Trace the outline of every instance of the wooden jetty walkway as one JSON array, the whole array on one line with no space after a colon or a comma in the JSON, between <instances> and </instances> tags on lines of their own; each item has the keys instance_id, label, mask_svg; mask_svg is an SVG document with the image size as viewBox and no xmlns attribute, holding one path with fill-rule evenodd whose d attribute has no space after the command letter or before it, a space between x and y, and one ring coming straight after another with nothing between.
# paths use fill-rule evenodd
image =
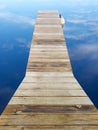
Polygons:
<instances>
[{"instance_id":1,"label":"wooden jetty walkway","mask_svg":"<svg viewBox=\"0 0 98 130\"><path fill-rule=\"evenodd\" d=\"M31 48L25 77L23 81L8 104L6 108L2 114L0 120L0 130L50 130L48 129L55 130L98 130L98 113L96 109L77 81L73 75L69 57L68 53L60 20L58 11L39 11L38 14L35 26Z\"/></svg>"}]
</instances>

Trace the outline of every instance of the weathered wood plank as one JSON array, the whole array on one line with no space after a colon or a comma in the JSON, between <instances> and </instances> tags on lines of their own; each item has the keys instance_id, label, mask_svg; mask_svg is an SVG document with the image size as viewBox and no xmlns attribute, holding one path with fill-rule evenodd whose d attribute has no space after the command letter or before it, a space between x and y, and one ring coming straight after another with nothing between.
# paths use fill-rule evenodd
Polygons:
<instances>
[{"instance_id":1,"label":"weathered wood plank","mask_svg":"<svg viewBox=\"0 0 98 130\"><path fill-rule=\"evenodd\" d=\"M20 114L28 115L26 114L41 113L52 113L50 114L55 113L71 113L71 114L73 113L86 114L84 113L89 114L97 114L98 116L98 113L95 107L91 105L81 105L81 106L80 108L75 105L69 106L40 106L24 105L8 105L6 109L3 114L6 115L12 114L11 115L19 114L22 115Z\"/></svg>"},{"instance_id":2,"label":"weathered wood plank","mask_svg":"<svg viewBox=\"0 0 98 130\"><path fill-rule=\"evenodd\" d=\"M34 106L38 105L39 106L44 106L42 105L46 106L44 105L49 106L54 106L52 105L56 106L60 106L73 105L85 105L83 104L87 105L91 105L92 103L88 97L76 97L78 98L74 97L21 97L23 98L17 97L13 97L9 103L10 104L20 104L21 105L22 104L27 105L28 104L32 104Z\"/></svg>"},{"instance_id":3,"label":"weathered wood plank","mask_svg":"<svg viewBox=\"0 0 98 130\"><path fill-rule=\"evenodd\" d=\"M75 97L86 97L87 96L84 92L83 90L69 90L71 91L67 90L25 90L27 91L19 89L18 89L14 95L16 97L23 97L21 96L26 97L72 97L70 96Z\"/></svg>"},{"instance_id":4,"label":"weathered wood plank","mask_svg":"<svg viewBox=\"0 0 98 130\"><path fill-rule=\"evenodd\" d=\"M50 15L44 14L40 14L36 17L39 18L59 18L59 15L53 14L55 15L48 14ZM39 24L41 25L40 22ZM60 23L59 24L60 26Z\"/></svg>"},{"instance_id":5,"label":"weathered wood plank","mask_svg":"<svg viewBox=\"0 0 98 130\"><path fill-rule=\"evenodd\" d=\"M37 55L37 56L41 55L44 56L42 55L49 56L57 56L57 58L60 54L62 56L67 55L68 57L68 53L66 52L58 52L58 55L57 52L50 52L52 53L48 52L32 52L34 51L30 52L30 56ZM41 63L41 62L40 61L40 63Z\"/></svg>"},{"instance_id":6,"label":"weathered wood plank","mask_svg":"<svg viewBox=\"0 0 98 130\"><path fill-rule=\"evenodd\" d=\"M58 25L35 25L35 29L37 27L49 28L51 27L54 28L58 28L56 27L61 28L61 25L56 26Z\"/></svg>"},{"instance_id":7,"label":"weathered wood plank","mask_svg":"<svg viewBox=\"0 0 98 130\"><path fill-rule=\"evenodd\" d=\"M37 53L33 53L35 52L31 53L29 54L31 54L30 57L35 57L35 58L39 57L42 58L40 57L44 58L43 57L52 59L50 58L58 58L56 59L62 58L60 59L67 58L68 60L68 54L66 52L65 54L63 53L55 54L57 53L50 53L52 54L47 53L43 53L43 52L39 54Z\"/></svg>"},{"instance_id":8,"label":"weathered wood plank","mask_svg":"<svg viewBox=\"0 0 98 130\"><path fill-rule=\"evenodd\" d=\"M41 48L46 49L50 48L51 49L55 49L55 50L57 49L62 50L60 49L64 49L64 51L68 49L64 46L60 45L59 46L53 45L47 45L49 46L41 45L32 45L33 48L38 48L36 49Z\"/></svg>"},{"instance_id":9,"label":"weathered wood plank","mask_svg":"<svg viewBox=\"0 0 98 130\"><path fill-rule=\"evenodd\" d=\"M40 63L42 64L35 62L36 63L31 63L31 61L28 65L28 68L38 68L43 67L41 68L46 67L47 68L56 67L54 68L63 67L70 68L69 63L67 61L65 65L63 62L62 64L56 63L50 63L52 62L48 63L42 63L44 64Z\"/></svg>"},{"instance_id":10,"label":"weathered wood plank","mask_svg":"<svg viewBox=\"0 0 98 130\"><path fill-rule=\"evenodd\" d=\"M46 50L50 49L48 50L52 49L50 50L62 51L63 49L64 53L66 49L67 50L64 46L63 44L62 46L58 45L59 46L54 45L48 46L50 45L45 46L44 44L43 46L37 45L33 45L35 46L31 46L31 49L41 50L40 49L48 51ZM55 41L54 40L54 42L55 42Z\"/></svg>"},{"instance_id":11,"label":"weathered wood plank","mask_svg":"<svg viewBox=\"0 0 98 130\"><path fill-rule=\"evenodd\" d=\"M58 48L53 47L55 48L52 47L48 47L48 44L46 48L45 47L41 48L43 47L38 48L40 47L36 48L38 47L32 47L31 45L31 51L35 51L34 50L38 51L43 50L44 53L44 51L48 52L50 49L50 52L65 52L66 50L62 45L62 49L61 47L60 49L58 44Z\"/></svg>"},{"instance_id":12,"label":"weathered wood plank","mask_svg":"<svg viewBox=\"0 0 98 130\"><path fill-rule=\"evenodd\" d=\"M34 83L29 83L31 82L28 83L23 81L20 85L19 89L29 89L30 90L35 89L42 90L40 89L44 90L42 89L47 90L45 89L52 90L63 90L61 89L65 90L69 90L70 92L70 88L72 90L80 90L81 88L79 84L75 83L58 83L60 82L56 83L52 84L54 83L41 83L40 81L40 85L38 82Z\"/></svg>"},{"instance_id":13,"label":"weathered wood plank","mask_svg":"<svg viewBox=\"0 0 98 130\"><path fill-rule=\"evenodd\" d=\"M40 25L38 24L43 25L59 25L60 23L60 22L59 18L54 19L50 19L48 18L48 20L46 19L39 18L41 19L37 19L36 24L36 25ZM49 17L51 16L45 16L47 17L45 18Z\"/></svg>"},{"instance_id":14,"label":"weathered wood plank","mask_svg":"<svg viewBox=\"0 0 98 130\"><path fill-rule=\"evenodd\" d=\"M71 83L54 83L56 84L51 83L47 84L49 83L39 83L41 84L35 83L25 83L27 82L23 83L21 86L20 84L21 88L19 88L24 90L25 89L32 89L30 90L35 89L42 90L40 89L45 90L61 90L59 89L64 90L70 90L68 91L73 90L80 90L81 88L79 85Z\"/></svg>"},{"instance_id":15,"label":"weathered wood plank","mask_svg":"<svg viewBox=\"0 0 98 130\"><path fill-rule=\"evenodd\" d=\"M47 114L49 113L45 114L39 114L35 113L37 114L25 115L3 115L2 118L2 122L0 119L0 123L1 127L3 125L20 125L18 126L24 125L28 125L26 126L33 125L57 125L55 124L62 125L75 125L79 126L80 125L97 125L98 127L98 115L86 114L82 115L84 114L80 115L82 114L67 114L61 113L53 114L55 113L49 114L51 113Z\"/></svg>"},{"instance_id":16,"label":"weathered wood plank","mask_svg":"<svg viewBox=\"0 0 98 130\"><path fill-rule=\"evenodd\" d=\"M39 61L39 59L36 59L36 61L34 59L33 62L31 58L30 61L28 65L28 68L26 69L32 69L33 71L34 67L36 69L44 70L47 69L45 70L50 69L51 71L52 72L62 72L63 69L65 72L70 72L71 68L68 64L67 60L66 63L66 65L61 64L63 65L61 66L60 67L58 63L58 65L50 63L54 60L52 58L50 62L48 65L47 63L48 59L44 59L43 57L42 62L47 64L45 64L46 65L38 64L34 65L35 62L40 62ZM58 71L59 68L59 70L62 70L60 71ZM43 61L46 60L46 62ZM57 71L54 71L56 70L57 70ZM32 64L32 65L31 66L31 64ZM44 72L45 71L43 71L43 72ZM49 72L49 71L48 70L48 72Z\"/></svg>"},{"instance_id":17,"label":"weathered wood plank","mask_svg":"<svg viewBox=\"0 0 98 130\"><path fill-rule=\"evenodd\" d=\"M45 36L43 37L48 36L48 37L51 36L51 37L58 36L62 36L64 35L60 32L59 34L59 32L55 33L56 32L52 33L47 33L49 32L45 33L47 32L43 33L42 32L38 33L40 32L35 33L37 32L33 33L34 37L35 35L38 36Z\"/></svg>"},{"instance_id":18,"label":"weathered wood plank","mask_svg":"<svg viewBox=\"0 0 98 130\"><path fill-rule=\"evenodd\" d=\"M36 33L63 33L62 28L57 26L58 27L53 28L53 27L46 28L48 27L36 27L34 31Z\"/></svg>"},{"instance_id":19,"label":"weathered wood plank","mask_svg":"<svg viewBox=\"0 0 98 130\"><path fill-rule=\"evenodd\" d=\"M52 59L46 58L48 59L45 58L44 60L44 58L40 60L40 58L38 59L37 57L36 59L32 58L33 59L29 58L29 62L41 62L39 61L44 62L68 62L70 60L68 59ZM48 72L48 71L47 70L47 72ZM57 72L58 72L58 71L57 70ZM64 71L63 70L63 72L64 72Z\"/></svg>"},{"instance_id":20,"label":"weathered wood plank","mask_svg":"<svg viewBox=\"0 0 98 130\"><path fill-rule=\"evenodd\" d=\"M32 76L41 77L39 76L44 77L48 77L46 76L51 77L62 77L66 76L69 77L73 76L72 72L28 72L27 71L26 76Z\"/></svg>"},{"instance_id":21,"label":"weathered wood plank","mask_svg":"<svg viewBox=\"0 0 98 130\"><path fill-rule=\"evenodd\" d=\"M55 77L57 78L52 77L48 78L49 77L35 77L27 76L29 77L25 77L23 82L32 82L30 83L35 82L39 82L40 85L40 82L50 83L51 81L52 84L60 82L58 83L72 83L77 82L75 78L71 77L65 77L67 78L59 77Z\"/></svg>"},{"instance_id":22,"label":"weathered wood plank","mask_svg":"<svg viewBox=\"0 0 98 130\"><path fill-rule=\"evenodd\" d=\"M48 48L46 49L51 48L58 49L56 48L60 49L63 48L61 49L65 48L66 51L68 49L64 46L60 45L59 46L51 45L45 46L47 45L38 45L40 46L36 45L32 45L33 49L34 47L41 48ZM49 42L49 41L48 40L48 42Z\"/></svg>"},{"instance_id":23,"label":"weathered wood plank","mask_svg":"<svg viewBox=\"0 0 98 130\"><path fill-rule=\"evenodd\" d=\"M42 44L39 45L43 45L43 43L46 43L46 44L44 44L44 46L47 46L47 42L50 43L50 44L48 44L48 47L50 45L50 46L64 46L65 47L65 50L68 49L65 46L66 43L65 43L65 40L64 39L63 40L58 39L58 40L55 40L54 39L53 40L51 39L52 40L44 39L39 41L38 39L33 39L31 47L33 47L33 45L36 45L35 42L41 42ZM46 26L54 26L54 25L46 25ZM54 43L57 43L54 45L54 44L51 44L52 43L54 42ZM45 26L45 25L40 25L40 26ZM36 26L39 26L39 25L36 25ZM64 45L61 44L64 43ZM56 26L56 25L55 26Z\"/></svg>"},{"instance_id":24,"label":"weathered wood plank","mask_svg":"<svg viewBox=\"0 0 98 130\"><path fill-rule=\"evenodd\" d=\"M42 34L44 35L39 35L37 34L32 37L35 39L36 39L40 40L45 39L51 40L50 39L54 40L52 39L56 40L60 39L63 40L64 38L64 36L62 35L52 35L54 34L46 35Z\"/></svg>"},{"instance_id":25,"label":"weathered wood plank","mask_svg":"<svg viewBox=\"0 0 98 130\"><path fill-rule=\"evenodd\" d=\"M33 72L48 72L46 71L51 72L58 72L56 71L61 72L67 71L67 72L72 70L70 68L66 68L60 67L56 68L54 67L46 68L38 67L40 68L33 67L31 68L27 68L27 71L30 72L30 71Z\"/></svg>"},{"instance_id":26,"label":"weathered wood plank","mask_svg":"<svg viewBox=\"0 0 98 130\"><path fill-rule=\"evenodd\" d=\"M40 41L37 40L33 42L33 45L47 45L45 46L49 45L53 45L51 46L56 45L57 46L61 45L65 47L65 42L61 41L60 42L58 41L54 41L42 40L44 41L40 40ZM32 51L31 50L31 52L32 52Z\"/></svg>"},{"instance_id":27,"label":"weathered wood plank","mask_svg":"<svg viewBox=\"0 0 98 130\"><path fill-rule=\"evenodd\" d=\"M98 130L98 126L88 126L90 125L86 126L88 125L82 126L84 125L80 126L47 126L49 125L45 126L40 125L38 126L33 126L35 125L31 126L25 126L21 125L23 126L0 126L0 130L4 130L2 129L7 130L34 130L32 129L37 130Z\"/></svg>"}]
</instances>

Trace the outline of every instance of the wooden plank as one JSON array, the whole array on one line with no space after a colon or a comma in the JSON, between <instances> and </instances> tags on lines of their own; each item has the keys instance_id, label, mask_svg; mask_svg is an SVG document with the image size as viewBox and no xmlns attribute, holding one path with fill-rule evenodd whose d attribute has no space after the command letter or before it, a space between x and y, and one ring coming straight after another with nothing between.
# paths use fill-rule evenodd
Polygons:
<instances>
[{"instance_id":1,"label":"wooden plank","mask_svg":"<svg viewBox=\"0 0 98 130\"><path fill-rule=\"evenodd\" d=\"M32 52L30 53L34 52L38 53L36 52L42 52L40 53L45 52L50 53L48 52L52 53L50 52L54 52L58 53L63 52L67 53L67 49L65 52L64 49L58 50L60 49L55 49L57 50L53 49L49 48L51 49L45 49L39 48L41 49L33 48L35 49L31 48L31 50ZM47 51L46 52L46 50L47 50ZM69 61L70 61L70 60L69 59Z\"/></svg>"},{"instance_id":2,"label":"wooden plank","mask_svg":"<svg viewBox=\"0 0 98 130\"><path fill-rule=\"evenodd\" d=\"M32 68L33 67L37 68L40 67L38 68L43 67L41 68L46 67L48 68L53 67L57 68L60 67L67 67L65 68L69 67L68 68L70 67L69 64L69 63L66 62L66 64L64 63L61 64L56 62L54 64L53 62L47 63L48 62L44 63L34 62L35 63L31 62L28 64L28 68Z\"/></svg>"},{"instance_id":3,"label":"wooden plank","mask_svg":"<svg viewBox=\"0 0 98 130\"><path fill-rule=\"evenodd\" d=\"M33 51L39 52L41 51L45 52L49 52L47 51L52 52L59 52L57 53L61 52L66 52L68 50L65 51L65 48L64 47L60 49L61 48L57 48L57 50L54 46L54 48L31 48L31 51L35 52Z\"/></svg>"},{"instance_id":4,"label":"wooden plank","mask_svg":"<svg viewBox=\"0 0 98 130\"><path fill-rule=\"evenodd\" d=\"M49 15L45 14L40 14L36 17L39 18L59 18L59 16L55 14L54 15L48 14ZM39 24L40 24L40 23L39 22ZM60 26L60 23L59 24Z\"/></svg>"},{"instance_id":5,"label":"wooden plank","mask_svg":"<svg viewBox=\"0 0 98 130\"><path fill-rule=\"evenodd\" d=\"M41 125L37 126L32 125L34 126L0 126L0 130L4 130L2 129L7 130L34 130L32 129L37 130L98 130L98 126L88 126L90 125L86 126L88 125L82 126L50 126L46 125L48 126L43 126L42 125L40 126Z\"/></svg>"},{"instance_id":6,"label":"wooden plank","mask_svg":"<svg viewBox=\"0 0 98 130\"><path fill-rule=\"evenodd\" d=\"M54 27L47 27L49 28L45 27L35 27L35 28L34 32L37 33L63 33L62 28L57 26L58 27L52 28Z\"/></svg>"},{"instance_id":7,"label":"wooden plank","mask_svg":"<svg viewBox=\"0 0 98 130\"><path fill-rule=\"evenodd\" d=\"M60 76L64 77L62 76L68 76L69 77L73 76L72 72L28 72L27 71L26 76L35 76L40 77L38 76L44 77L48 77L46 76L51 77L62 77Z\"/></svg>"},{"instance_id":8,"label":"wooden plank","mask_svg":"<svg viewBox=\"0 0 98 130\"><path fill-rule=\"evenodd\" d=\"M19 89L27 89L32 90L32 89L36 90L34 89L42 90L40 89L44 90L48 89L49 90L70 90L68 91L73 90L80 90L81 88L79 84L75 83L53 83L55 84L51 83L41 83L40 81L40 84L36 82L37 83L29 83L31 82L28 83L23 81L20 85Z\"/></svg>"},{"instance_id":9,"label":"wooden plank","mask_svg":"<svg viewBox=\"0 0 98 130\"><path fill-rule=\"evenodd\" d=\"M87 96L84 92L83 90L69 90L71 91L67 90L25 90L27 91L18 89L14 95L16 97L22 97L20 96L29 97L72 97L70 96L75 97L86 97Z\"/></svg>"},{"instance_id":10,"label":"wooden plank","mask_svg":"<svg viewBox=\"0 0 98 130\"><path fill-rule=\"evenodd\" d=\"M60 36L58 35L64 36L60 30L58 32L54 30L49 32L48 29L44 32L44 30L42 30L38 32L35 31L33 34L34 35L39 35L44 36L42 35L47 36L52 36L50 35L56 36Z\"/></svg>"},{"instance_id":11,"label":"wooden plank","mask_svg":"<svg viewBox=\"0 0 98 130\"><path fill-rule=\"evenodd\" d=\"M65 46L65 43L61 41L61 43L60 43L56 41L50 41L50 42L46 40L47 41L43 41L39 40L41 41L35 41L34 40L33 45L37 44L35 45L47 45L45 46L50 45L57 45L57 46L61 45Z\"/></svg>"},{"instance_id":12,"label":"wooden plank","mask_svg":"<svg viewBox=\"0 0 98 130\"><path fill-rule=\"evenodd\" d=\"M41 14L38 18L37 16L36 25L47 25L47 24L47 23L51 23L52 24L48 24L48 25L56 25L57 24L57 27L59 22L60 24L60 20L59 17L54 17L56 16L52 17L49 17L52 15L49 15L45 17L41 17ZM60 26L61 29L63 27L59 24ZM53 24L52 23L52 19L53 20ZM44 21L45 24L43 24ZM43 19L43 23L42 21ZM54 24L55 22L56 24ZM40 24L37 24L38 23Z\"/></svg>"},{"instance_id":13,"label":"wooden plank","mask_svg":"<svg viewBox=\"0 0 98 130\"><path fill-rule=\"evenodd\" d=\"M48 44L45 48L44 46L44 44L41 48L40 45L37 45L33 47L32 45L31 48L32 52L34 50L40 50L38 51L42 50L46 50L48 53L48 50L51 50L52 53L52 51L56 52L54 51L58 52L56 51L60 52L64 52L62 53L66 52L67 54L67 49L63 46L65 45L59 46L59 45L55 47L55 45L53 46L54 45L48 46ZM37 46L38 46L38 47L37 48Z\"/></svg>"},{"instance_id":14,"label":"wooden plank","mask_svg":"<svg viewBox=\"0 0 98 130\"><path fill-rule=\"evenodd\" d=\"M75 78L71 77L65 77L67 78L59 77L55 77L57 78L52 77L48 78L49 77L35 77L27 76L29 77L25 77L23 82L32 82L30 83L35 82L39 82L40 85L40 82L51 83L49 82L54 83L59 83L57 82L62 83L72 83L77 82Z\"/></svg>"},{"instance_id":15,"label":"wooden plank","mask_svg":"<svg viewBox=\"0 0 98 130\"><path fill-rule=\"evenodd\" d=\"M34 35L33 38L36 39L37 38L39 40L45 39L52 40L50 39L54 40L52 39L56 40L60 39L63 40L64 38L64 36L62 35L55 35L51 34L53 35L45 35L47 36L41 35Z\"/></svg>"},{"instance_id":16,"label":"wooden plank","mask_svg":"<svg viewBox=\"0 0 98 130\"><path fill-rule=\"evenodd\" d=\"M58 11L38 11L37 17L39 15L44 15L42 16L46 15L50 15L53 16L54 15L58 16L58 14L59 16Z\"/></svg>"},{"instance_id":17,"label":"wooden plank","mask_svg":"<svg viewBox=\"0 0 98 130\"><path fill-rule=\"evenodd\" d=\"M60 106L73 105L85 105L83 104L87 105L91 105L92 104L89 98L87 97L76 97L78 98L74 97L62 97L64 98L60 97L21 97L23 98L17 97L13 97L9 103L10 104L20 104L21 105L22 104L27 105L28 104L32 104L33 106L37 106L35 105L40 106L44 106L42 105L47 106L54 106L52 105L56 106Z\"/></svg>"},{"instance_id":18,"label":"wooden plank","mask_svg":"<svg viewBox=\"0 0 98 130\"><path fill-rule=\"evenodd\" d=\"M66 55L64 56L68 55L68 54L67 50L62 52L63 51L58 52L59 53L57 54L57 52L51 52L52 53L46 52L33 52L33 47L32 50L30 53L30 54L34 54L38 55L39 54L44 55Z\"/></svg>"},{"instance_id":19,"label":"wooden plank","mask_svg":"<svg viewBox=\"0 0 98 130\"><path fill-rule=\"evenodd\" d=\"M43 51L47 50L47 53L49 49L52 53L53 50L54 52L57 51L55 52L59 51L57 52L63 52L61 51L65 52L65 50L68 51L65 49L66 48L62 46L62 48L57 48L53 47L55 48L51 47L51 48L47 46L43 48L35 47L36 48L32 47L31 49L32 51L37 50L35 51L39 50L37 51L43 50ZM58 47L59 47L59 46L58 45ZM47 48L46 49L46 47L47 47Z\"/></svg>"},{"instance_id":20,"label":"wooden plank","mask_svg":"<svg viewBox=\"0 0 98 130\"><path fill-rule=\"evenodd\" d=\"M45 54L47 55L43 54L32 54L31 53L30 58L34 58L32 57L37 58L48 58L53 59L53 58L57 59L61 58L61 59L65 58L68 59L67 55L58 55L52 54L54 55L50 54L51 55Z\"/></svg>"},{"instance_id":21,"label":"wooden plank","mask_svg":"<svg viewBox=\"0 0 98 130\"><path fill-rule=\"evenodd\" d=\"M44 16L46 17L46 19L41 18L41 16L37 16L41 19L37 19L36 24L36 25L40 25L38 24L43 25L60 25L60 19L58 17L54 19L53 20L54 16L53 18L48 18L47 20L47 17L50 17L52 15L48 16L50 15L46 16L48 15Z\"/></svg>"},{"instance_id":22,"label":"wooden plank","mask_svg":"<svg viewBox=\"0 0 98 130\"><path fill-rule=\"evenodd\" d=\"M32 54L32 52L29 58L30 60L31 57L38 58L36 57L41 58L41 57L44 58L48 58L53 59L53 58L57 59L61 58L62 60L64 58L69 59L69 58L66 53L66 55L59 54L61 55L52 54L50 51L51 54L50 55L48 54L42 54L44 53L36 54ZM40 62L41 62L41 61L40 60ZM69 63L70 63L70 62L69 61Z\"/></svg>"},{"instance_id":23,"label":"wooden plank","mask_svg":"<svg viewBox=\"0 0 98 130\"><path fill-rule=\"evenodd\" d=\"M37 113L52 113L50 114L55 113L67 113L74 114L72 113L76 114L75 113L83 114L87 113L85 114L97 114L98 116L98 113L95 107L91 105L81 105L81 106L80 108L75 105L69 106L32 106L31 104L29 105L8 105L6 109L3 114L5 115L9 115L12 114L10 115L20 114L25 115Z\"/></svg>"},{"instance_id":24,"label":"wooden plank","mask_svg":"<svg viewBox=\"0 0 98 130\"><path fill-rule=\"evenodd\" d=\"M38 67L40 68L34 67L30 68L27 68L27 71L30 72L30 71L33 72L48 72L46 71L51 72L58 72L56 71L61 72L68 71L66 72L71 71L71 68L57 67L59 68L52 67L48 68L44 67L46 68Z\"/></svg>"},{"instance_id":25,"label":"wooden plank","mask_svg":"<svg viewBox=\"0 0 98 130\"><path fill-rule=\"evenodd\" d=\"M54 113L50 114L51 113L47 114L49 113L45 114L39 114L23 115L6 115L8 116L4 115L2 117L2 122L0 119L0 123L1 127L3 125L20 125L18 126L25 125L29 126L32 125L54 125L58 124L59 126L61 125L65 126L63 125L78 125L76 126L83 125L94 125L92 126L96 125L95 126L97 125L98 127L98 115L86 114L82 115L80 114L66 114L62 113L58 114L52 114Z\"/></svg>"},{"instance_id":26,"label":"wooden plank","mask_svg":"<svg viewBox=\"0 0 98 130\"><path fill-rule=\"evenodd\" d=\"M40 58L38 59L37 57L36 59L32 58L33 59L29 58L29 63L32 62L32 63L35 62L41 62L39 61L44 62L68 62L70 60L68 59L54 59L44 58L40 60ZM65 72L67 71L62 71ZM47 70L47 72L48 72L48 71ZM58 71L57 70L57 72L58 72Z\"/></svg>"},{"instance_id":27,"label":"wooden plank","mask_svg":"<svg viewBox=\"0 0 98 130\"><path fill-rule=\"evenodd\" d=\"M66 44L64 39L60 40L61 39L56 40L52 39L54 40L50 39L52 40L45 39L41 40L35 39L33 39L31 47L33 47L34 44L34 46L37 45L33 43L37 42L41 42L42 44L40 44L40 45L47 46L47 43L47 42L50 43L49 45L48 43L48 46L63 46L64 48L65 46L65 50L67 50L67 47L66 49L65 45ZM58 44L53 45L55 44L51 44L52 43L53 43L53 42ZM47 26L51 26L51 25L45 25ZM44 44L42 43L46 43L46 44L42 45ZM40 26L44 26L42 25L40 25ZM64 45L61 44L64 43ZM53 24L52 27L53 26L54 26ZM55 26L56 26L57 25L55 25ZM39 26L39 25L38 25L38 26Z\"/></svg>"},{"instance_id":28,"label":"wooden plank","mask_svg":"<svg viewBox=\"0 0 98 130\"><path fill-rule=\"evenodd\" d=\"M30 52L30 56L28 57L36 56L34 57L39 57L37 56L42 57L40 56L44 57L42 56L46 57L51 56L52 57L53 55L53 57L57 56L56 59L58 58L58 60L60 56L62 60L63 57L67 59L69 58L67 51L65 52L63 52L59 51L61 52L57 52L53 51L52 53L52 49L50 52L46 51L48 52L44 51L39 52L41 51L34 52L36 51L33 51L33 48L31 51L33 52ZM52 54L49 54L50 53ZM56 54L57 53L59 54ZM41 62L41 61L40 60L40 62ZM70 63L70 62L69 61L69 63Z\"/></svg>"},{"instance_id":29,"label":"wooden plank","mask_svg":"<svg viewBox=\"0 0 98 130\"><path fill-rule=\"evenodd\" d=\"M37 27L42 27L40 28L44 27L42 28L48 28L52 27L53 28L58 28L56 27L61 28L61 25L35 25L35 29Z\"/></svg>"},{"instance_id":30,"label":"wooden plank","mask_svg":"<svg viewBox=\"0 0 98 130\"><path fill-rule=\"evenodd\" d=\"M52 45L47 45L49 46L43 45L32 45L33 49L34 48L40 49L38 48L46 49L50 48L51 49L59 49L59 50L63 49L67 50L68 49L64 47L66 46L58 45L60 46Z\"/></svg>"},{"instance_id":31,"label":"wooden plank","mask_svg":"<svg viewBox=\"0 0 98 130\"><path fill-rule=\"evenodd\" d=\"M35 45L35 43L33 47L33 45L30 46L37 49L41 48L42 49L47 49L45 48L50 49L59 49L60 52L60 50L65 48L66 51L67 49L67 47L66 49L64 45L60 45L60 43L58 46L54 45L51 44L46 46L44 45ZM43 42L49 42L49 40L47 39L38 40L34 39L34 41ZM59 41L60 39L56 40L57 41L53 40L55 41L51 40L50 43L53 42L58 42L59 43ZM61 42L63 42L63 40L60 41Z\"/></svg>"}]
</instances>

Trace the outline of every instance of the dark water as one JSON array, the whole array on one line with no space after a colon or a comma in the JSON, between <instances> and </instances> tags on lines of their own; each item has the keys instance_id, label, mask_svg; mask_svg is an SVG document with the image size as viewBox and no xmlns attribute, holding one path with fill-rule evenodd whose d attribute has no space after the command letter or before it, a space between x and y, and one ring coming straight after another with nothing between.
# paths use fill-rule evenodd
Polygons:
<instances>
[{"instance_id":1,"label":"dark water","mask_svg":"<svg viewBox=\"0 0 98 130\"><path fill-rule=\"evenodd\" d=\"M60 13L64 16L66 23L64 30L65 35L68 49L70 55L73 71L75 76L83 88L89 96L96 106L98 109L98 97L97 99L98 91L98 37L98 0L84 0L86 1L80 0L62 0L64 1L56 0L36 0L35 2L32 0L26 1L28 0L13 0L15 1L9 0L0 0L0 113L1 113L15 91L24 77L28 58L32 36L34 28L34 24L38 10L59 10Z\"/></svg>"}]
</instances>

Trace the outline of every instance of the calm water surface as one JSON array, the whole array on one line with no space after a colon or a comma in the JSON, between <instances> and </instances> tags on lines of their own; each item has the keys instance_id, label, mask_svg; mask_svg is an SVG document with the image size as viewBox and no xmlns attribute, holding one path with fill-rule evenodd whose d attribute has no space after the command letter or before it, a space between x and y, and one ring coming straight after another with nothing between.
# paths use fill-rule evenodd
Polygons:
<instances>
[{"instance_id":1,"label":"calm water surface","mask_svg":"<svg viewBox=\"0 0 98 130\"><path fill-rule=\"evenodd\" d=\"M28 0L0 0L0 114L4 109L4 108L12 96L22 80L25 74L28 57L34 28L34 25L38 9L39 10L59 10L59 11L64 17L66 22L65 24L64 31L66 39L68 49L74 74L78 81L94 103L97 108L98 108L98 0L84 0L86 1L80 0L62 0L64 1L56 0L36 0L35 2L32 0L26 1Z\"/></svg>"}]
</instances>

